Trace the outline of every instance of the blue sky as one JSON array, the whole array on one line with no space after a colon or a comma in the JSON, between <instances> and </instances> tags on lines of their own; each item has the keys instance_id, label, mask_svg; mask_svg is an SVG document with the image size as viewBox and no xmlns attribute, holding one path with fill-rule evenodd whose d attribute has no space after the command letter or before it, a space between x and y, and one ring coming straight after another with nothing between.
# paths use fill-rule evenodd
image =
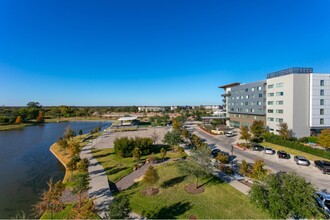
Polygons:
<instances>
[{"instance_id":1,"label":"blue sky","mask_svg":"<svg viewBox=\"0 0 330 220\"><path fill-rule=\"evenodd\" d=\"M248 82L264 79L267 73L294 66L314 67L314 72L330 72L330 1L326 0L311 1L269 0L250 1L226 0L199 0L152 0L148 1L124 0L99 0L95 1L77 0L58 0L54 1L36 0L0 0L0 105L24 105L30 101L37 101L44 105L184 105L221 104L221 91L218 86L233 82Z\"/></svg>"}]
</instances>

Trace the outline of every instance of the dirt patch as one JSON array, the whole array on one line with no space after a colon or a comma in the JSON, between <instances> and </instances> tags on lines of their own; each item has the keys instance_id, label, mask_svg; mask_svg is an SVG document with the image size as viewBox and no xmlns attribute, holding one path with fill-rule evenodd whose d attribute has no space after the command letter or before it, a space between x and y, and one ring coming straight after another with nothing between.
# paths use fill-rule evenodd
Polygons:
<instances>
[{"instance_id":1,"label":"dirt patch","mask_svg":"<svg viewBox=\"0 0 330 220\"><path fill-rule=\"evenodd\" d=\"M78 196L77 194L73 194L67 187L63 192L61 197L61 201L64 203L70 203L77 202L78 200ZM82 193L82 199L84 199L88 198L88 196L87 192L83 192L85 193Z\"/></svg>"},{"instance_id":2,"label":"dirt patch","mask_svg":"<svg viewBox=\"0 0 330 220\"><path fill-rule=\"evenodd\" d=\"M146 196L151 196L155 195L159 193L159 190L156 188L147 188L143 190L142 189L142 194Z\"/></svg>"},{"instance_id":3,"label":"dirt patch","mask_svg":"<svg viewBox=\"0 0 330 220\"><path fill-rule=\"evenodd\" d=\"M185 185L185 189L188 193L193 194L198 194L204 192L204 188L205 187L201 186L197 188L196 189L196 185L193 183L190 184L186 186Z\"/></svg>"}]
</instances>

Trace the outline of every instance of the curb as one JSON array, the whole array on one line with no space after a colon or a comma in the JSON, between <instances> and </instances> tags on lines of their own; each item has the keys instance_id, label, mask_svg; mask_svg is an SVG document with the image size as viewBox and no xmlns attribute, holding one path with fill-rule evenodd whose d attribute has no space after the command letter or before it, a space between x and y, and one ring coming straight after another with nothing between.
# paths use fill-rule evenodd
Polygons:
<instances>
[{"instance_id":1,"label":"curb","mask_svg":"<svg viewBox=\"0 0 330 220\"><path fill-rule=\"evenodd\" d=\"M243 150L247 150L247 148L245 147L240 146L237 144L235 144L231 145L239 149Z\"/></svg>"}]
</instances>

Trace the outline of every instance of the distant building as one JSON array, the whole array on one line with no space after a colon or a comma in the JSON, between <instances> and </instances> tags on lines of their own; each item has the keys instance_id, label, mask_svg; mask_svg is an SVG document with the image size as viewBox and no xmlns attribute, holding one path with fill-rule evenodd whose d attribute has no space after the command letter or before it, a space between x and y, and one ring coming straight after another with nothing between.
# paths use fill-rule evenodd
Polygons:
<instances>
[{"instance_id":1,"label":"distant building","mask_svg":"<svg viewBox=\"0 0 330 220\"><path fill-rule=\"evenodd\" d=\"M165 111L166 109L166 107L162 106L140 106L139 108L138 106L138 111L141 112L148 112L146 111L152 112L156 112Z\"/></svg>"}]
</instances>

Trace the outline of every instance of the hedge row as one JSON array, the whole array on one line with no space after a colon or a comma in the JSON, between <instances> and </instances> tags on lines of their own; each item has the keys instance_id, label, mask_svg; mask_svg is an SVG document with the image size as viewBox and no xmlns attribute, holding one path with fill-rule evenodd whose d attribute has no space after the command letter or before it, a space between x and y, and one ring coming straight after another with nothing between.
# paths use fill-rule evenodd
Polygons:
<instances>
[{"instance_id":1,"label":"hedge row","mask_svg":"<svg viewBox=\"0 0 330 220\"><path fill-rule=\"evenodd\" d=\"M282 139L280 136L273 134L269 133L264 135L264 140L268 142L286 147L294 149L307 153L317 156L327 159L330 159L330 152L326 151L322 149L313 148L305 146L299 142L297 141L291 141Z\"/></svg>"}]
</instances>

